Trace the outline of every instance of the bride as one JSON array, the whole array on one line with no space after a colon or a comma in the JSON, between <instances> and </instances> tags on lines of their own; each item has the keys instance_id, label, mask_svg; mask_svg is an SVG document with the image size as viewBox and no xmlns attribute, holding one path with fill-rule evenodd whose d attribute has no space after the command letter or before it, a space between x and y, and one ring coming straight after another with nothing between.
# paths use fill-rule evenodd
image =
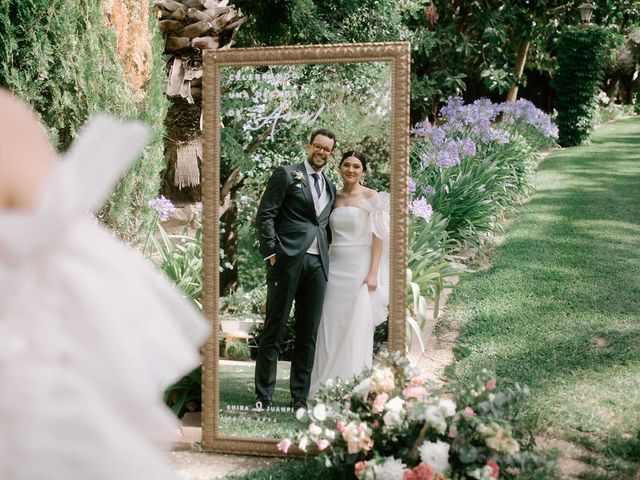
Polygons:
<instances>
[{"instance_id":1,"label":"bride","mask_svg":"<svg viewBox=\"0 0 640 480\"><path fill-rule=\"evenodd\" d=\"M329 253L330 269L317 341L311 381L310 398L316 393L320 384L337 377L347 381L371 365L373 353L373 336L375 327L386 320L388 304L389 195L385 192L378 192L362 185L360 181L367 168L367 162L364 154L352 150L344 154L339 164L339 172L344 186L338 193L330 219L332 241Z\"/></svg>"}]
</instances>

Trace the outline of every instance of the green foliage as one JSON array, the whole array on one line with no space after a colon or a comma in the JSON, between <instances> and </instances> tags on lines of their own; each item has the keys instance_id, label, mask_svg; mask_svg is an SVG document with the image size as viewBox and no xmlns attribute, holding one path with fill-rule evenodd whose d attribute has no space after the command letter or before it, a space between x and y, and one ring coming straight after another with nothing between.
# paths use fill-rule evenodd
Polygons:
<instances>
[{"instance_id":1,"label":"green foliage","mask_svg":"<svg viewBox=\"0 0 640 480\"><path fill-rule=\"evenodd\" d=\"M557 53L557 68L553 84L556 96L555 101L555 106L558 112L556 121L559 129L559 143L563 146L572 146L580 144L588 138L593 126L596 106L594 99L602 81L604 71L605 51L607 36L603 29L596 27L581 28L569 27L562 31L558 40Z\"/></svg>"},{"instance_id":2,"label":"green foliage","mask_svg":"<svg viewBox=\"0 0 640 480\"><path fill-rule=\"evenodd\" d=\"M431 201L433 209L447 219L447 229L450 239L457 242L460 251L467 251L471 249L482 251L482 243L485 237L496 229L497 223L498 206L494 201L497 184L498 164L490 158L479 160L467 161L448 169L435 168L428 183L433 186L436 192Z\"/></svg>"},{"instance_id":3,"label":"green foliage","mask_svg":"<svg viewBox=\"0 0 640 480\"><path fill-rule=\"evenodd\" d=\"M454 249L456 242L448 237L447 227L448 221L441 214L436 212L432 216L429 222L413 215L410 219L408 261L407 267L409 274L408 282L409 292L408 301L411 319L418 321L418 328L408 320L408 327L417 332L417 338L421 339L426 319L427 312L426 299L432 300L434 313L437 317L440 295L443 289L450 284L447 281L464 271L464 266L456 261L455 257L451 253ZM408 331L407 338L411 338Z\"/></svg>"},{"instance_id":4,"label":"green foliage","mask_svg":"<svg viewBox=\"0 0 640 480\"><path fill-rule=\"evenodd\" d=\"M249 347L245 342L235 341L226 344L225 349L225 358L232 360L241 361L247 361L251 359L251 355Z\"/></svg>"},{"instance_id":5,"label":"green foliage","mask_svg":"<svg viewBox=\"0 0 640 480\"><path fill-rule=\"evenodd\" d=\"M151 241L154 247L149 256L153 261L157 261L161 270L166 274L170 281L180 289L186 297L192 300L198 307L202 308L201 300L202 294L202 243L201 239L202 227L198 228L193 236L187 234L177 235L169 235L158 222L157 226L160 239L156 238L151 231Z\"/></svg>"},{"instance_id":6,"label":"green foliage","mask_svg":"<svg viewBox=\"0 0 640 480\"><path fill-rule=\"evenodd\" d=\"M3 59L0 69L0 86L6 87L34 108L41 116L53 145L60 151L67 149L88 117L98 111L109 112L120 118L139 119L151 126L155 133L153 140L140 161L131 167L100 217L121 236L131 240L144 222L150 220L145 208L147 201L157 193L160 179L158 173L163 169L162 138L165 107L164 80L161 65L161 46L156 38L154 52L154 73L143 101L136 100L126 77L116 49L116 34L106 26L97 0L30 0L15 2L5 0L0 3L0 55Z\"/></svg>"},{"instance_id":7,"label":"green foliage","mask_svg":"<svg viewBox=\"0 0 640 480\"><path fill-rule=\"evenodd\" d=\"M179 417L190 411L197 411L201 409L201 380L202 368L198 367L184 377L178 382L165 390L164 399L165 403L170 407L175 414Z\"/></svg>"},{"instance_id":8,"label":"green foliage","mask_svg":"<svg viewBox=\"0 0 640 480\"><path fill-rule=\"evenodd\" d=\"M153 213L147 207L148 201L156 196L160 188L161 174L165 167L164 152L164 139L165 129L164 122L168 107L168 103L165 95L166 77L163 69L164 61L162 54L163 42L157 28L157 22L152 19L150 24L153 35L151 76L146 86L146 94L142 103L138 104L137 118L152 128L152 136L149 144L138 161L131 166L111 196L108 203L103 210L104 222L122 237L131 241L140 241L138 232L143 231L146 225L153 220Z\"/></svg>"}]
</instances>

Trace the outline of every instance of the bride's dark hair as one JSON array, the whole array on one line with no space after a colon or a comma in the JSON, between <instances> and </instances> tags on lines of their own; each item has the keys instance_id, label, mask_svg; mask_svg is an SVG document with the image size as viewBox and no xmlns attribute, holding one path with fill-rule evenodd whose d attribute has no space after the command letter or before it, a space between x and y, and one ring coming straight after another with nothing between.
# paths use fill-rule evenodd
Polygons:
<instances>
[{"instance_id":1,"label":"bride's dark hair","mask_svg":"<svg viewBox=\"0 0 640 480\"><path fill-rule=\"evenodd\" d=\"M340 167L346 158L350 157L354 157L360 160L361 163L363 168L363 172L367 172L367 168L366 163L367 163L366 156L361 152L355 150L351 150L344 153L340 161L338 166Z\"/></svg>"}]
</instances>

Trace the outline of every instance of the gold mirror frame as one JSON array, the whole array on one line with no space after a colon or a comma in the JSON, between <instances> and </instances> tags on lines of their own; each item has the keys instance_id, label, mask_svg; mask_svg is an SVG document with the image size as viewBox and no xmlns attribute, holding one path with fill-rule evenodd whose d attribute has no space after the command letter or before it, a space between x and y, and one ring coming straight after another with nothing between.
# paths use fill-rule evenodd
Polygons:
<instances>
[{"instance_id":1,"label":"gold mirror frame","mask_svg":"<svg viewBox=\"0 0 640 480\"><path fill-rule=\"evenodd\" d=\"M202 173L203 231L203 311L213 326L212 334L204 348L204 359L202 375L202 446L205 451L273 456L283 455L277 450L276 440L226 436L220 436L218 427L219 403L219 232L220 190L220 132L221 68L269 65L387 62L391 63L391 157L390 161L391 231L390 241L392 256L390 267L389 349L405 352L406 285L408 189L407 181L409 146L410 44L405 42L274 47L206 51L204 55L204 80L203 101L204 137Z\"/></svg>"}]
</instances>

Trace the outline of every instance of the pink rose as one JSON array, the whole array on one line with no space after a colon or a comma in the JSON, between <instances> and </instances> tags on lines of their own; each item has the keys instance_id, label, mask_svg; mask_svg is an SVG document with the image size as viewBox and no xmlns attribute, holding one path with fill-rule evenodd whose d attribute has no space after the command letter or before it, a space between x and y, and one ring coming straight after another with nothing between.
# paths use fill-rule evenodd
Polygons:
<instances>
[{"instance_id":1,"label":"pink rose","mask_svg":"<svg viewBox=\"0 0 640 480\"><path fill-rule=\"evenodd\" d=\"M425 381L424 377L422 375L418 375L418 376L412 378L410 384L413 386L420 386L424 385Z\"/></svg>"},{"instance_id":2,"label":"pink rose","mask_svg":"<svg viewBox=\"0 0 640 480\"><path fill-rule=\"evenodd\" d=\"M496 380L488 380L485 385L485 387L488 389L486 390L491 390L495 389L496 385Z\"/></svg>"},{"instance_id":3,"label":"pink rose","mask_svg":"<svg viewBox=\"0 0 640 480\"><path fill-rule=\"evenodd\" d=\"M475 415L475 413L473 409L469 406L466 406L464 409L464 413L468 416L470 417Z\"/></svg>"},{"instance_id":4,"label":"pink rose","mask_svg":"<svg viewBox=\"0 0 640 480\"><path fill-rule=\"evenodd\" d=\"M367 462L365 461L360 461L355 464L354 468L354 472L355 476L357 479L361 479L364 475L367 469Z\"/></svg>"},{"instance_id":5,"label":"pink rose","mask_svg":"<svg viewBox=\"0 0 640 480\"><path fill-rule=\"evenodd\" d=\"M403 480L434 480L435 476L435 473L432 467L424 463L421 463L412 470L404 470Z\"/></svg>"},{"instance_id":6,"label":"pink rose","mask_svg":"<svg viewBox=\"0 0 640 480\"><path fill-rule=\"evenodd\" d=\"M280 451L286 454L291 446L293 444L292 443L289 439L285 438L278 442L277 447Z\"/></svg>"},{"instance_id":7,"label":"pink rose","mask_svg":"<svg viewBox=\"0 0 640 480\"><path fill-rule=\"evenodd\" d=\"M389 397L390 396L386 393L381 393L376 396L376 397L373 403L372 409L373 413L381 413L384 409L384 404L388 401Z\"/></svg>"},{"instance_id":8,"label":"pink rose","mask_svg":"<svg viewBox=\"0 0 640 480\"><path fill-rule=\"evenodd\" d=\"M336 430L337 428L338 432L343 433L345 430L345 425L343 422L339 421L336 424Z\"/></svg>"},{"instance_id":9,"label":"pink rose","mask_svg":"<svg viewBox=\"0 0 640 480\"><path fill-rule=\"evenodd\" d=\"M321 451L327 448L330 444L330 442L326 439L320 439L316 444L318 448L319 451Z\"/></svg>"},{"instance_id":10,"label":"pink rose","mask_svg":"<svg viewBox=\"0 0 640 480\"><path fill-rule=\"evenodd\" d=\"M491 477L494 478L498 478L499 473L500 469L498 464L497 463L494 459L489 459L486 465L490 467L492 470Z\"/></svg>"},{"instance_id":11,"label":"pink rose","mask_svg":"<svg viewBox=\"0 0 640 480\"><path fill-rule=\"evenodd\" d=\"M423 396L427 393L425 388L421 386L411 386L405 388L402 393L407 398L419 398Z\"/></svg>"},{"instance_id":12,"label":"pink rose","mask_svg":"<svg viewBox=\"0 0 640 480\"><path fill-rule=\"evenodd\" d=\"M455 425L451 425L449 428L448 435L448 437L453 439L454 438L457 436L457 429Z\"/></svg>"}]
</instances>

